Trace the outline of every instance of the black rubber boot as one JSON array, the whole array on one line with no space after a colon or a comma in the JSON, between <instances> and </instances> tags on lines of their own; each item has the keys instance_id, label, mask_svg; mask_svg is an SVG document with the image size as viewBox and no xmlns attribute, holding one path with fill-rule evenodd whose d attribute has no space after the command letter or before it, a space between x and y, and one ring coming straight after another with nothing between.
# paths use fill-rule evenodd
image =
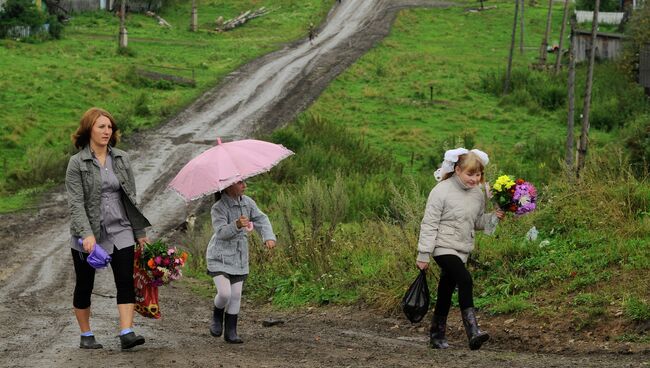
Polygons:
<instances>
[{"instance_id":1,"label":"black rubber boot","mask_svg":"<svg viewBox=\"0 0 650 368\"><path fill-rule=\"evenodd\" d=\"M129 333L122 335L119 336L121 344L121 349L124 350L130 349L138 345L141 345L145 343L145 338L141 336L137 335L133 332L129 332Z\"/></svg>"},{"instance_id":2,"label":"black rubber boot","mask_svg":"<svg viewBox=\"0 0 650 368\"><path fill-rule=\"evenodd\" d=\"M210 327L210 332L212 336L219 337L222 335L223 331L223 326L224 310L223 308L221 309L214 307L213 312L212 323Z\"/></svg>"},{"instance_id":3,"label":"black rubber boot","mask_svg":"<svg viewBox=\"0 0 650 368\"><path fill-rule=\"evenodd\" d=\"M463 322L468 338L470 350L478 350L489 338L489 334L480 330L478 324L476 320L474 308L470 307L465 309L461 311Z\"/></svg>"},{"instance_id":4,"label":"black rubber boot","mask_svg":"<svg viewBox=\"0 0 650 368\"><path fill-rule=\"evenodd\" d=\"M225 313L224 324L224 340L229 343L238 344L243 343L243 341L237 334L237 323L238 315Z\"/></svg>"},{"instance_id":5,"label":"black rubber boot","mask_svg":"<svg viewBox=\"0 0 650 368\"><path fill-rule=\"evenodd\" d=\"M80 348L83 349L100 349L104 347L101 344L97 342L94 336L81 336L80 341Z\"/></svg>"},{"instance_id":6,"label":"black rubber boot","mask_svg":"<svg viewBox=\"0 0 650 368\"><path fill-rule=\"evenodd\" d=\"M447 316L440 316L433 314L433 316L430 331L430 347L434 349L445 349L449 347L445 336L446 330L446 326Z\"/></svg>"}]
</instances>

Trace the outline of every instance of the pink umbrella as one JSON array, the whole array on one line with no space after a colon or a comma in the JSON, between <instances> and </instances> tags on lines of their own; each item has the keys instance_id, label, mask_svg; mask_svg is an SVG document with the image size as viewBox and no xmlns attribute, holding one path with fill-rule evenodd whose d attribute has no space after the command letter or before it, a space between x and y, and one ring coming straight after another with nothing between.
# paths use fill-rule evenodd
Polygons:
<instances>
[{"instance_id":1,"label":"pink umbrella","mask_svg":"<svg viewBox=\"0 0 650 368\"><path fill-rule=\"evenodd\" d=\"M170 183L169 187L175 191L187 201L194 200L220 191L237 182L267 171L284 159L294 153L281 145L263 141L250 139L223 143L218 137L218 144L202 153L188 162Z\"/></svg>"}]
</instances>

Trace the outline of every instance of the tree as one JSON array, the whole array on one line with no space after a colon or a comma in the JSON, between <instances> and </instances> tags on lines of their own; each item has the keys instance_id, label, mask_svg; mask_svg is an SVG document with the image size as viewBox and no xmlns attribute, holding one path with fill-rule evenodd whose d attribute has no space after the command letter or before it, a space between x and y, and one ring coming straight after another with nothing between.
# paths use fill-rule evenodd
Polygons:
<instances>
[{"instance_id":1,"label":"tree","mask_svg":"<svg viewBox=\"0 0 650 368\"><path fill-rule=\"evenodd\" d=\"M598 23L598 17L600 0L596 0L595 9L593 12L593 16L591 38L589 53L589 63L585 89L582 119L582 125L579 148L578 149L578 162L576 174L579 178L581 172L585 165L588 144L589 124L589 117L591 97L595 59L595 54Z\"/></svg>"},{"instance_id":2,"label":"tree","mask_svg":"<svg viewBox=\"0 0 650 368\"><path fill-rule=\"evenodd\" d=\"M514 20L511 38L511 42L508 61L504 89L504 94L509 94L510 83L512 64L513 55L514 51L516 34L519 0L515 0Z\"/></svg>"}]
</instances>

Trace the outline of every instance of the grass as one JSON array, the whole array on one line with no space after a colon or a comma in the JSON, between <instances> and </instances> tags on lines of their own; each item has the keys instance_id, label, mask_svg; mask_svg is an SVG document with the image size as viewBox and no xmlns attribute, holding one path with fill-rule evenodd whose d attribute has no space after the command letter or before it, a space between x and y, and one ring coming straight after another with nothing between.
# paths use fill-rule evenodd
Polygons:
<instances>
[{"instance_id":1,"label":"grass","mask_svg":"<svg viewBox=\"0 0 650 368\"><path fill-rule=\"evenodd\" d=\"M191 1L178 1L159 14L174 27L168 29L160 27L154 19L140 14L129 14L126 24L129 38L128 53L117 54L118 18L107 12L94 12L75 15L65 29L63 39L39 43L29 43L13 40L0 40L0 122L0 155L3 159L0 175L0 194L6 197L27 186L38 186L40 182L19 180L20 173L34 169L25 158L28 149L38 146L46 156L65 156L57 163L64 168L71 145L70 138L83 112L92 106L100 106L115 114L120 127L128 132L158 125L215 85L227 74L248 61L279 48L284 44L305 36L310 22L320 23L332 4L333 0L306 0L299 3L287 0L208 0L199 5L199 33L188 32ZM233 31L222 33L211 32L213 21L220 15L227 19L243 11L263 6L272 10L268 15L253 20ZM195 88L169 84L146 84L133 77L133 67L192 78L197 82ZM7 211L16 208L2 205L0 211ZM17 196L10 201L20 202L23 197Z\"/></svg>"}]
</instances>

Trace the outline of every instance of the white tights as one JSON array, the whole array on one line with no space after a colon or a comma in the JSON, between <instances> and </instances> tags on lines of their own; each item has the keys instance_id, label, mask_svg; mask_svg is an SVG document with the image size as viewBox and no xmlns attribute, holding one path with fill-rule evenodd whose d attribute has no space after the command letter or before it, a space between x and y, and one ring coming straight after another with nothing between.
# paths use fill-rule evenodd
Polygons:
<instances>
[{"instance_id":1,"label":"white tights","mask_svg":"<svg viewBox=\"0 0 650 368\"><path fill-rule=\"evenodd\" d=\"M238 314L240 309L243 284L243 281L232 284L228 278L222 275L219 275L212 278L217 289L217 294L214 299L214 305L220 309L224 309L227 305L226 313L231 314Z\"/></svg>"}]
</instances>

